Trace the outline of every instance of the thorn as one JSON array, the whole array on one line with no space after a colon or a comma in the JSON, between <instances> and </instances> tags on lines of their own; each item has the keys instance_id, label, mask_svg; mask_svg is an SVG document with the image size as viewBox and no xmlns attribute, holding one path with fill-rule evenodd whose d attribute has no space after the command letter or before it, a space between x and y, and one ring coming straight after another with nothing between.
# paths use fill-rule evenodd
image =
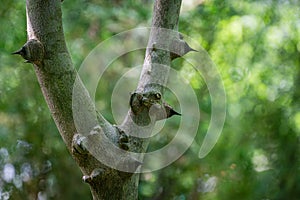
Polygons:
<instances>
[{"instance_id":1,"label":"thorn","mask_svg":"<svg viewBox=\"0 0 300 200\"><path fill-rule=\"evenodd\" d=\"M16 54L20 55L22 50L22 49L19 50L11 53L12 55Z\"/></svg>"},{"instance_id":2,"label":"thorn","mask_svg":"<svg viewBox=\"0 0 300 200\"><path fill-rule=\"evenodd\" d=\"M85 183L89 183L90 181L90 177L86 175L85 174L82 178L82 179Z\"/></svg>"},{"instance_id":3,"label":"thorn","mask_svg":"<svg viewBox=\"0 0 300 200\"><path fill-rule=\"evenodd\" d=\"M189 52L192 51L198 52L198 51L192 48L185 42L184 41L185 45L185 50L184 55Z\"/></svg>"},{"instance_id":4,"label":"thorn","mask_svg":"<svg viewBox=\"0 0 300 200\"><path fill-rule=\"evenodd\" d=\"M20 55L25 59L25 63L33 63L37 65L40 65L44 57L44 48L41 42L35 39L30 39L24 44L22 48L17 51L16 51L11 54L16 54Z\"/></svg>"},{"instance_id":5,"label":"thorn","mask_svg":"<svg viewBox=\"0 0 300 200\"><path fill-rule=\"evenodd\" d=\"M179 113L173 109L171 109L170 112L170 117L174 115L182 116L181 115L183 114Z\"/></svg>"},{"instance_id":6,"label":"thorn","mask_svg":"<svg viewBox=\"0 0 300 200\"><path fill-rule=\"evenodd\" d=\"M169 104L165 103L164 102L164 106L167 114L167 118L174 116L172 115L177 115L181 116L181 114L173 109Z\"/></svg>"},{"instance_id":7,"label":"thorn","mask_svg":"<svg viewBox=\"0 0 300 200\"><path fill-rule=\"evenodd\" d=\"M87 148L87 138L84 136L79 134L75 134L73 137L72 142L72 149L73 153L78 153L82 155L84 154L88 154L89 152Z\"/></svg>"},{"instance_id":8,"label":"thorn","mask_svg":"<svg viewBox=\"0 0 300 200\"><path fill-rule=\"evenodd\" d=\"M179 38L175 38L172 44L171 45L170 52L170 56L171 60L173 60L175 59L183 56L189 52L192 51L198 52L198 51L190 47L188 43L184 40L183 36L179 33Z\"/></svg>"},{"instance_id":9,"label":"thorn","mask_svg":"<svg viewBox=\"0 0 300 200\"><path fill-rule=\"evenodd\" d=\"M83 181L87 183L90 183L96 178L103 174L104 174L105 170L106 169L99 168L97 168L93 170L90 175L84 175L82 178Z\"/></svg>"},{"instance_id":10,"label":"thorn","mask_svg":"<svg viewBox=\"0 0 300 200\"><path fill-rule=\"evenodd\" d=\"M25 50L24 45L22 48L16 51L11 53L13 55L21 55L23 58L24 53L25 55Z\"/></svg>"},{"instance_id":11,"label":"thorn","mask_svg":"<svg viewBox=\"0 0 300 200\"><path fill-rule=\"evenodd\" d=\"M199 52L199 51L194 49L189 46L188 45L189 51Z\"/></svg>"},{"instance_id":12,"label":"thorn","mask_svg":"<svg viewBox=\"0 0 300 200\"><path fill-rule=\"evenodd\" d=\"M178 115L181 116L181 114L173 109L169 104L165 103L164 102L164 106L167 113L167 118L169 118L174 115Z\"/></svg>"},{"instance_id":13,"label":"thorn","mask_svg":"<svg viewBox=\"0 0 300 200\"><path fill-rule=\"evenodd\" d=\"M195 52L199 52L199 51L192 48L188 45L187 46L187 52L186 53L193 51Z\"/></svg>"},{"instance_id":14,"label":"thorn","mask_svg":"<svg viewBox=\"0 0 300 200\"><path fill-rule=\"evenodd\" d=\"M165 102L157 109L159 110L155 110L156 120L158 121L160 120L169 118L173 116L174 115L182 116L181 115L181 114L173 109L170 105Z\"/></svg>"},{"instance_id":15,"label":"thorn","mask_svg":"<svg viewBox=\"0 0 300 200\"><path fill-rule=\"evenodd\" d=\"M198 51L190 47L186 41L184 41L184 38L182 34L180 32L179 34L179 39L183 41L185 45L185 50L186 50L185 54L189 52L189 51L193 51L198 52Z\"/></svg>"}]
</instances>

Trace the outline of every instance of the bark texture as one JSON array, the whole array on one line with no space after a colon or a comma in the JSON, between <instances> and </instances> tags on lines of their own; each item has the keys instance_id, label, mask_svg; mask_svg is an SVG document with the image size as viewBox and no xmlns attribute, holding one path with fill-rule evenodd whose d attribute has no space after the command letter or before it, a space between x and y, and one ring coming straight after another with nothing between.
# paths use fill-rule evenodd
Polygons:
<instances>
[{"instance_id":1,"label":"bark texture","mask_svg":"<svg viewBox=\"0 0 300 200\"><path fill-rule=\"evenodd\" d=\"M138 182L139 174L121 172L103 165L93 156L89 152L86 148L91 140L101 143L103 135L99 134L88 135L90 134L77 129L74 123L72 109L72 100L74 81L77 80L76 96L82 104L81 116L86 127L89 127L93 133L103 133L110 139L113 144L118 145L120 138L120 129L126 133L130 133L144 130L133 128L133 118L137 119L137 122L143 122L145 116L143 112L137 116L130 111L123 124L117 128L109 123L99 114L97 114L95 107L86 90L79 79L73 65L65 42L62 24L61 0L26 0L27 25L28 41L33 41L34 44L38 44L38 49L31 45L31 42L27 42L22 51L16 52L33 64L40 85L44 96L55 122L64 141L68 149L78 164L84 175L83 180L89 184L94 199L137 199L138 191ZM169 46L173 36L160 36L161 28L176 30L178 22L181 0L156 0L154 6L152 24L153 27L151 32L147 49L143 68L137 90L142 93L151 92L159 92L162 96L163 92L163 87L156 87L167 81L168 68L162 67L158 64L170 65L171 60L169 52L164 50L153 51L155 44L163 44ZM132 137L130 137L128 146L129 150L137 152L144 152L148 145L147 141ZM100 145L93 150L98 153L105 153L104 147ZM145 131L151 131L154 124L153 122Z\"/></svg>"}]
</instances>

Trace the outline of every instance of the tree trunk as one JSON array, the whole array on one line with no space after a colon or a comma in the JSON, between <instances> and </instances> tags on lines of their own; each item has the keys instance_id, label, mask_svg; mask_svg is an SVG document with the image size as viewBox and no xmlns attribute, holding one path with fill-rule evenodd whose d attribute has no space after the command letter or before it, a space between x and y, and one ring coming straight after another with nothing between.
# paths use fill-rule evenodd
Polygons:
<instances>
[{"instance_id":1,"label":"tree trunk","mask_svg":"<svg viewBox=\"0 0 300 200\"><path fill-rule=\"evenodd\" d=\"M134 113L130 110L123 124L118 127L113 126L104 119L97 111L85 88L82 84L73 65L68 51L66 47L62 25L61 0L27 0L26 4L28 40L24 47L17 52L33 65L44 96L55 122L64 141L69 151L77 162L83 174L83 180L89 184L94 199L137 199L139 173L127 172L122 172L104 165L96 158L92 155L91 151L98 154L106 154L104 141L108 138L112 143L118 146L120 138L120 132L131 133L134 131L140 131L133 128L133 123L145 123L145 113ZM158 64L170 65L171 59L170 53L166 50L156 49L156 46L162 44L169 47L174 38L172 35L161 35L161 28L177 30L178 21L181 3L181 0L156 0L154 6L152 24L152 28L147 49L143 68L137 90L141 94L152 92L158 92L162 95L164 90L160 86L167 80L168 68L158 66ZM147 140L129 137L128 147L130 151L139 152L146 151L148 144ZM74 122L72 102L74 104L74 92L77 100L80 104L80 118L82 122L83 129L78 128ZM142 162L133 160L136 170ZM142 110L138 107L144 105L131 105L131 108L137 106L137 110ZM156 121L148 126L151 127L145 131L150 131ZM75 80L76 82L76 91L73 91ZM88 148L91 143L93 145L92 150Z\"/></svg>"}]
</instances>

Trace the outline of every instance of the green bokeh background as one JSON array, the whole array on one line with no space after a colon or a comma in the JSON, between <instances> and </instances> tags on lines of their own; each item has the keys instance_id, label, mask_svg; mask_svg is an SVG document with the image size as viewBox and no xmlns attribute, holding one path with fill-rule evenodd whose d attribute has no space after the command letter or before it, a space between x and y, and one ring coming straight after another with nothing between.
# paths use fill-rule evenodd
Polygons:
<instances>
[{"instance_id":1,"label":"green bokeh background","mask_svg":"<svg viewBox=\"0 0 300 200\"><path fill-rule=\"evenodd\" d=\"M296 0L243 1L233 0L219 0L189 1L185 0L180 18L179 31L191 37L202 45L216 65L222 77L227 97L227 115L222 134L215 148L203 159L198 158L199 147L209 125L211 113L210 96L204 81L183 59L178 59L172 63L173 67L189 79L198 96L201 119L197 136L191 148L179 159L171 165L161 170L141 175L139 190L139 199L172 199L176 200L195 199L213 200L234 199L300 199L300 37L300 2ZM88 186L82 182L80 172L67 150L57 130L41 92L31 64L24 64L21 58L10 54L26 42L26 22L25 1L12 0L1 2L0 13L0 141L0 199L64 199L92 199ZM120 32L137 27L149 26L151 22L153 2L145 0L137 1L101 1L85 0L73 1L65 0L62 5L64 29L68 47L77 70L83 60L94 47L102 41ZM111 111L110 104L111 93L120 70L136 65L137 61L142 62L144 52L138 51L122 56L109 69L104 80L98 88L96 99L97 108L113 123ZM178 117L167 120L165 131L153 139L149 150L159 149L170 141L179 123ZM176 98L167 92L166 97L176 105Z\"/></svg>"}]
</instances>

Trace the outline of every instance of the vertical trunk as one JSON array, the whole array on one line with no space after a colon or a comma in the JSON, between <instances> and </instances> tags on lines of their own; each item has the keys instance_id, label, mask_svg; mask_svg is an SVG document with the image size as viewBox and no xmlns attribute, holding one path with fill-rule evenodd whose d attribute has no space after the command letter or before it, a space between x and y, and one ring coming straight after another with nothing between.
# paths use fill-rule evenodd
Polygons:
<instances>
[{"instance_id":1,"label":"vertical trunk","mask_svg":"<svg viewBox=\"0 0 300 200\"><path fill-rule=\"evenodd\" d=\"M27 23L28 41L36 41L41 45L40 53L37 59L36 51L32 45L28 42L25 46L21 55L33 64L38 79L44 96L55 122L64 141L68 149L78 164L84 175L84 180L89 184L94 199L137 199L139 174L132 174L118 171L103 165L94 157L88 153L74 150L74 142L79 143L74 137L79 134L73 120L72 105L73 85L77 77L77 73L74 68L68 51L66 47L62 25L61 0L27 0L26 5ZM140 81L138 85L138 90L144 91L154 89L144 87L149 83L156 83L160 84L167 81L167 69L160 67L154 63L170 65L170 54L166 51L158 51L157 55L153 55L149 49L156 43L161 43L162 39L166 39L168 46L171 40L171 36L161 36L161 32L158 28L164 28L173 30L177 29L181 0L156 0L155 3L153 13L152 29L145 58L144 65ZM107 122L101 117L97 119L94 105L89 96L84 86L80 84L75 93L83 104L84 109L82 114L85 120L85 127L92 128L100 124L103 131L110 135L113 140L117 135L115 128ZM124 122L124 127L131 129L132 121L129 120ZM97 147L98 151L96 151L101 153L101 147ZM137 149L138 153L143 150ZM82 148L81 143L78 148ZM97 139L101 140L100 135ZM137 145L133 143L129 145Z\"/></svg>"}]
</instances>

